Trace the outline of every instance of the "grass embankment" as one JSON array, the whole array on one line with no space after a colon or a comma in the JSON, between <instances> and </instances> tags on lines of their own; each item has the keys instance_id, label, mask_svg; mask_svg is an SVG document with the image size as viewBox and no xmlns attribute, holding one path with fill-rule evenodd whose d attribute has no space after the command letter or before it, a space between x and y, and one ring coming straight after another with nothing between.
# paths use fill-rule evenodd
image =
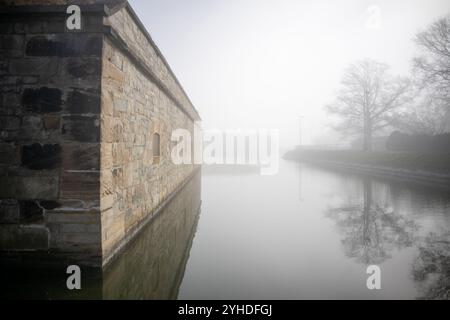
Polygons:
<instances>
[{"instance_id":1,"label":"grass embankment","mask_svg":"<svg viewBox=\"0 0 450 320\"><path fill-rule=\"evenodd\" d=\"M304 161L321 164L335 164L355 165L360 166L392 168L392 169L414 171L414 172L421 171L440 174L450 174L450 152L439 154L418 154L408 153L386 152L367 152L351 150L318 150L296 149L285 154L285 159L292 160Z\"/></svg>"}]
</instances>

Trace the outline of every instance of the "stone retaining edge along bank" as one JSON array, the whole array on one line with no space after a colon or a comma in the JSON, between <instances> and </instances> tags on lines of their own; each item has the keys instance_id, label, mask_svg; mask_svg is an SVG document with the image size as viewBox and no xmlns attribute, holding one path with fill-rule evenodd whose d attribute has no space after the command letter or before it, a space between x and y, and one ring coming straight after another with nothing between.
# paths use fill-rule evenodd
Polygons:
<instances>
[{"instance_id":1,"label":"stone retaining edge along bank","mask_svg":"<svg viewBox=\"0 0 450 320\"><path fill-rule=\"evenodd\" d=\"M287 160L292 161L308 163L308 164L348 171L358 174L363 174L376 177L381 177L422 184L427 185L431 185L436 187L450 189L450 175L446 174L439 174L431 172L423 171L401 170L401 169L385 167L342 162L312 159L305 159L301 158L295 159L288 157Z\"/></svg>"}]
</instances>

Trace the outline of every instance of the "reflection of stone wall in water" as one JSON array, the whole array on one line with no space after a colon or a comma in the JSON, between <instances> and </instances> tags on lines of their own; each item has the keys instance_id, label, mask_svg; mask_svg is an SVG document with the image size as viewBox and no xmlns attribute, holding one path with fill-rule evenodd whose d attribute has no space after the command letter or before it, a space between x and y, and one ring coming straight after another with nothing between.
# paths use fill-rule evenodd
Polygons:
<instances>
[{"instance_id":1,"label":"reflection of stone wall in water","mask_svg":"<svg viewBox=\"0 0 450 320\"><path fill-rule=\"evenodd\" d=\"M199 216L200 202L201 177L199 172L171 201L167 206L143 231L128 247L122 255L108 267L104 274L103 281L103 299L172 299L176 298L179 286L182 279L197 221Z\"/></svg>"},{"instance_id":2,"label":"reflection of stone wall in water","mask_svg":"<svg viewBox=\"0 0 450 320\"><path fill-rule=\"evenodd\" d=\"M127 247L105 270L82 267L82 290L68 291L66 285L66 266L44 266L37 268L35 264L25 265L21 263L13 262L6 265L1 264L0 280L3 286L0 292L0 298L17 299L175 299L184 274L184 269L186 265L200 212L201 197L201 174L199 171L171 200L163 210L157 215Z\"/></svg>"}]
</instances>

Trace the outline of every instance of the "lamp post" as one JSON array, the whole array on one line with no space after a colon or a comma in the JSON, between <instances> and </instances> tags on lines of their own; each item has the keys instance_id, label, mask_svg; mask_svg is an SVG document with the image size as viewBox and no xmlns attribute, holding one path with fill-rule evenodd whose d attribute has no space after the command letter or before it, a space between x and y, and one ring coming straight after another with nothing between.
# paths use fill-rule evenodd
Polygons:
<instances>
[{"instance_id":1,"label":"lamp post","mask_svg":"<svg viewBox=\"0 0 450 320\"><path fill-rule=\"evenodd\" d=\"M299 146L302 146L303 142L302 128L302 124L304 116L299 116Z\"/></svg>"}]
</instances>

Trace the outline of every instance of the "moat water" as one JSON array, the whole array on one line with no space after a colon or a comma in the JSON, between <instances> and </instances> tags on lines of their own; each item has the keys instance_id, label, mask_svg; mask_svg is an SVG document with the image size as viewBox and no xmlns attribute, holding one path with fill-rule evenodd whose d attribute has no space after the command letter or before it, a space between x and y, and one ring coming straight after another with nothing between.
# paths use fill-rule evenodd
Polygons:
<instances>
[{"instance_id":1,"label":"moat water","mask_svg":"<svg viewBox=\"0 0 450 320\"><path fill-rule=\"evenodd\" d=\"M282 161L277 176L261 176L258 171L206 168L180 192L155 221L148 225L119 258L103 273L85 271L81 292L69 292L65 287L65 270L60 269L51 272L52 276L32 276L33 272L24 274L19 268L7 275L2 274L2 297L126 299L387 299L450 298L450 191L393 180L378 179L291 162ZM366 272L368 265L379 265L381 273L381 290L368 290L366 283L369 276Z\"/></svg>"}]
</instances>

